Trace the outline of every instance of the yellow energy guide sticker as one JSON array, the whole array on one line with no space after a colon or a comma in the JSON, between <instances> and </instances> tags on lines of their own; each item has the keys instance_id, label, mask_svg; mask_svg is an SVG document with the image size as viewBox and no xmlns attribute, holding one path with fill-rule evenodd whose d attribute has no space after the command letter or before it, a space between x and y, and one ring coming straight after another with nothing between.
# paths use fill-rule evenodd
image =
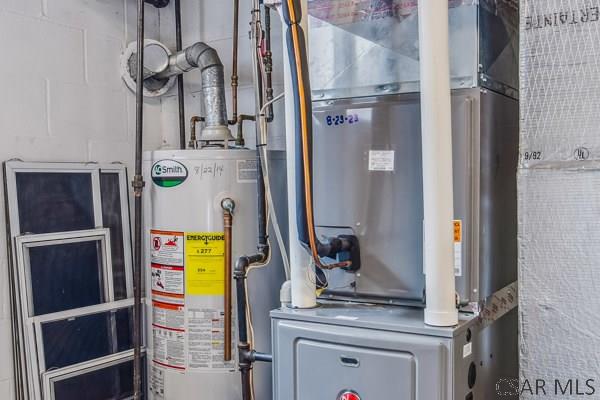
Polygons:
<instances>
[{"instance_id":1,"label":"yellow energy guide sticker","mask_svg":"<svg viewBox=\"0 0 600 400\"><path fill-rule=\"evenodd\" d=\"M186 295L224 295L224 261L225 239L223 232L186 232L185 237L185 256L186 260L185 267Z\"/></svg>"}]
</instances>

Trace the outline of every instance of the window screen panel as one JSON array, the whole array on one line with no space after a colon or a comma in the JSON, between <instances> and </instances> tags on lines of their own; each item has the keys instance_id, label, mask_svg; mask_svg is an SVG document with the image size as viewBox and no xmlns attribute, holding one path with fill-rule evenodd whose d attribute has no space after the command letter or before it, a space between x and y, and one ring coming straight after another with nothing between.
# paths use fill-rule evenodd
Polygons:
<instances>
[{"instance_id":1,"label":"window screen panel","mask_svg":"<svg viewBox=\"0 0 600 400\"><path fill-rule=\"evenodd\" d=\"M85 241L81 242L32 247L28 248L30 265L31 293L33 308L33 315L40 315L94 305L105 302L103 275L102 248L100 241Z\"/></svg>"},{"instance_id":2,"label":"window screen panel","mask_svg":"<svg viewBox=\"0 0 600 400\"><path fill-rule=\"evenodd\" d=\"M114 295L116 300L122 300L127 298L127 290L126 269L124 245L123 216L121 206L120 179L119 173L113 172L101 172L100 177L101 201L102 205L103 221L103 227L110 229L111 248L114 288Z\"/></svg>"},{"instance_id":3,"label":"window screen panel","mask_svg":"<svg viewBox=\"0 0 600 400\"><path fill-rule=\"evenodd\" d=\"M44 353L44 358L46 370L51 370L65 367L132 349L132 311L129 307L115 311L109 311L58 321L42 323L41 331Z\"/></svg>"},{"instance_id":4,"label":"window screen panel","mask_svg":"<svg viewBox=\"0 0 600 400\"><path fill-rule=\"evenodd\" d=\"M129 360L124 362L104 368L85 373L62 380L54 382L54 400L118 400L130 398L133 394L133 361ZM146 375L145 371L142 375L143 389L141 399L146 398ZM145 361L141 360L145 370Z\"/></svg>"},{"instance_id":5,"label":"window screen panel","mask_svg":"<svg viewBox=\"0 0 600 400\"><path fill-rule=\"evenodd\" d=\"M111 327L109 314L103 313L47 323L42 325L42 338L44 346L44 357L46 365L46 370L60 368L101 357L111 353Z\"/></svg>"},{"instance_id":6,"label":"window screen panel","mask_svg":"<svg viewBox=\"0 0 600 400\"><path fill-rule=\"evenodd\" d=\"M115 314L117 341L117 351L122 352L133 348L133 308L119 309Z\"/></svg>"},{"instance_id":7,"label":"window screen panel","mask_svg":"<svg viewBox=\"0 0 600 400\"><path fill-rule=\"evenodd\" d=\"M16 172L16 182L20 233L47 233L91 229L95 228L93 200L92 177L91 173L64 173L42 172Z\"/></svg>"}]
</instances>

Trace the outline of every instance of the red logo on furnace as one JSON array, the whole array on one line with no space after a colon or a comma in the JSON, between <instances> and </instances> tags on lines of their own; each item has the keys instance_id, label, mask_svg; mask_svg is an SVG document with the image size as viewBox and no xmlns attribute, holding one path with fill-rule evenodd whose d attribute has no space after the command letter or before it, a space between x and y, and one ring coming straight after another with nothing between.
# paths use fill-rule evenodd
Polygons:
<instances>
[{"instance_id":1,"label":"red logo on furnace","mask_svg":"<svg viewBox=\"0 0 600 400\"><path fill-rule=\"evenodd\" d=\"M349 390L343 390L338 396L337 400L362 400L360 396L355 391Z\"/></svg>"}]
</instances>

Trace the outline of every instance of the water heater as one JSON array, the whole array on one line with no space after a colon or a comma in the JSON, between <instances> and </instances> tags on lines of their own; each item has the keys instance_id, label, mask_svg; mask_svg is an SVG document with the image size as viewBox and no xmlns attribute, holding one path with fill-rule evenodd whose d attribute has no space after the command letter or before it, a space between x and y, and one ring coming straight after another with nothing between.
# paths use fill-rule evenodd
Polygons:
<instances>
[{"instance_id":1,"label":"water heater","mask_svg":"<svg viewBox=\"0 0 600 400\"><path fill-rule=\"evenodd\" d=\"M164 150L145 153L144 169L147 192L144 210L146 282L146 343L148 355L148 389L152 400L190 399L190 395L207 400L241 399L240 380L237 364L236 321L235 306L231 306L231 341L225 341L226 287L226 250L228 246L225 233L223 200L233 200L231 254L232 264L239 256L256 253L256 182L257 164L255 151L235 149L203 149L199 150ZM248 291L261 294L261 301L254 304L253 313L264 318L255 325L256 345L270 350L268 311L277 305L280 269L270 268L260 272L249 281ZM257 398L271 398L271 377L269 365L255 371L254 379ZM231 349L231 360L225 358L225 348ZM235 305L235 297L232 293L231 304Z\"/></svg>"}]
</instances>

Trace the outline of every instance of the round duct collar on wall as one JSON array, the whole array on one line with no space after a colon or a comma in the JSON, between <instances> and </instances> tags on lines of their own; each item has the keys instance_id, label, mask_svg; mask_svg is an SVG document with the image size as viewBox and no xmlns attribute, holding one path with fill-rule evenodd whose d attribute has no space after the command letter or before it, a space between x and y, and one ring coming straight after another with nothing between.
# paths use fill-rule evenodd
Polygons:
<instances>
[{"instance_id":1,"label":"round duct collar on wall","mask_svg":"<svg viewBox=\"0 0 600 400\"><path fill-rule=\"evenodd\" d=\"M168 67L171 51L164 45L157 41L149 39L144 39L144 97L158 97L163 95L171 89L175 83L177 77L171 77L167 79L154 79L152 76L162 71ZM121 76L126 85L132 92L136 93L136 74L137 52L137 42L131 42L121 57Z\"/></svg>"}]
</instances>

